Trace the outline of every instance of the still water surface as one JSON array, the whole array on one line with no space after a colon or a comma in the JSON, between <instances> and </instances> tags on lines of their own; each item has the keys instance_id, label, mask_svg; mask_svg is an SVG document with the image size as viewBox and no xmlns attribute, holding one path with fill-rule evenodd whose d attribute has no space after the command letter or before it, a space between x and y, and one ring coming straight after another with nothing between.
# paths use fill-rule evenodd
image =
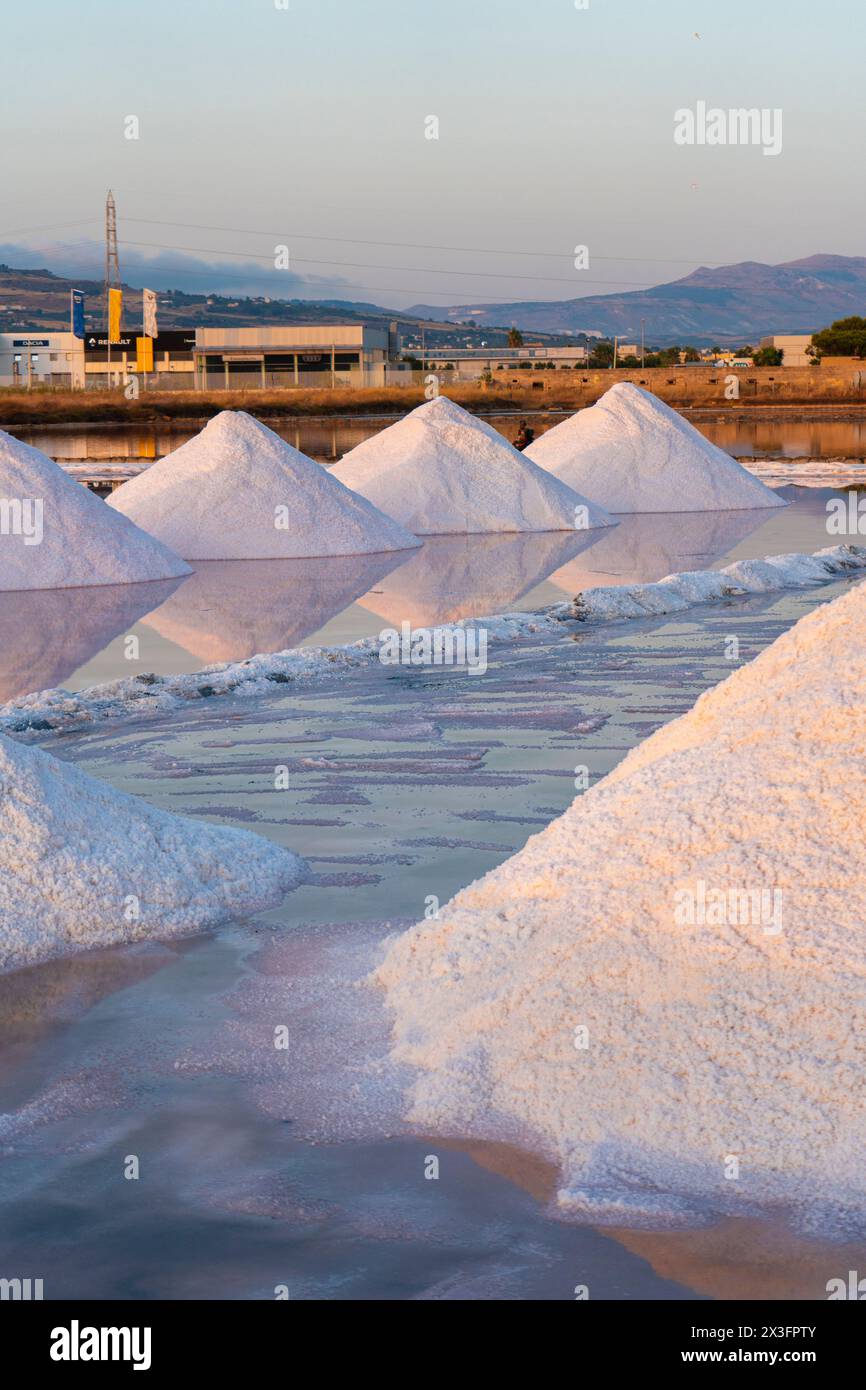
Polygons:
<instances>
[{"instance_id":1,"label":"still water surface","mask_svg":"<svg viewBox=\"0 0 866 1390\"><path fill-rule=\"evenodd\" d=\"M695 425L713 442L739 458L866 458L866 416L841 420L818 420L811 418L760 419L703 413L691 417ZM10 432L59 460L153 460L178 447L198 432L198 427L173 428L166 425L113 426L14 429ZM333 461L393 421L391 417L366 417L265 421L293 446L322 461ZM517 436L520 419L531 417L537 434L562 421L564 414L519 412L484 417L511 441Z\"/></svg>"}]
</instances>

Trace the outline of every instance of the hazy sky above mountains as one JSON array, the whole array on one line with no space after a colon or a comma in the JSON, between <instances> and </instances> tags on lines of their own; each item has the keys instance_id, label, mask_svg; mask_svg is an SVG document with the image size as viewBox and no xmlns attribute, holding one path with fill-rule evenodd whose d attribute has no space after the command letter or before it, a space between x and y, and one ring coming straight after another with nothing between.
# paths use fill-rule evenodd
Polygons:
<instances>
[{"instance_id":1,"label":"hazy sky above mountains","mask_svg":"<svg viewBox=\"0 0 866 1390\"><path fill-rule=\"evenodd\" d=\"M285 11L272 0L159 0L121 7L115 0L48 0L26 6L0 0L3 45L0 258L100 279L103 204L109 185L117 195L123 272L129 280L194 289L362 299L391 305L562 298L633 288L678 278L699 265L751 259L776 262L820 252L862 254L864 217L862 64L866 11L851 0L590 0L587 11L561 0L289 0ZM700 102L716 107L782 108L783 142L779 157L766 157L758 146L682 147L674 143L674 111ZM289 246L292 271L273 270L274 247ZM589 246L589 270L574 269L574 246ZM139 118L139 139L124 138L128 116ZM424 138L429 116L438 117L439 139ZM139 262L158 256L148 275Z\"/></svg>"}]
</instances>

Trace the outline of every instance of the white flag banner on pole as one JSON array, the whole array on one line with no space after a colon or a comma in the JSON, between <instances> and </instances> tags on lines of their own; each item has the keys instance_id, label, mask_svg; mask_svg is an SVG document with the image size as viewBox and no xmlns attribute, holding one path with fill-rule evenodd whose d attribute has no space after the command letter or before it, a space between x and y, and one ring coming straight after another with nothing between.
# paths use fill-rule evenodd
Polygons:
<instances>
[{"instance_id":1,"label":"white flag banner on pole","mask_svg":"<svg viewBox=\"0 0 866 1390\"><path fill-rule=\"evenodd\" d=\"M157 316L157 296L155 292L148 289L143 289L143 327L144 335L153 338L158 337Z\"/></svg>"}]
</instances>

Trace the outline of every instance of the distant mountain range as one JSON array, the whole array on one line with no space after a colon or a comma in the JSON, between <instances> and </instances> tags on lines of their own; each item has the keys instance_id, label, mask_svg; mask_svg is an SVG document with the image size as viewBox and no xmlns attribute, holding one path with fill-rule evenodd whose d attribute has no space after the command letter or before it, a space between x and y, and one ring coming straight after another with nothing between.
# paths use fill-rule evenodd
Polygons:
<instances>
[{"instance_id":1,"label":"distant mountain range","mask_svg":"<svg viewBox=\"0 0 866 1390\"><path fill-rule=\"evenodd\" d=\"M306 322L400 322L404 329L425 330L428 346L504 346L508 326L562 343L586 334L639 342L644 319L646 345L693 344L697 346L753 342L770 333L805 333L814 331L841 317L866 314L866 257L815 256L774 266L749 261L718 268L702 267L682 279L646 290L558 301L528 301L517 303L481 303L477 300L448 308L419 304L400 312L364 302L195 294L177 290L159 291L160 325L165 328L205 325L279 325ZM68 327L69 291L73 284L87 295L88 327L102 323L101 284L94 281L74 281L44 269L15 269L0 264L0 329ZM136 323L141 315L141 289L125 286L124 323Z\"/></svg>"},{"instance_id":2,"label":"distant mountain range","mask_svg":"<svg viewBox=\"0 0 866 1390\"><path fill-rule=\"evenodd\" d=\"M585 333L640 341L642 318L645 322L646 342L661 345L684 343L699 345L752 342L770 333L809 333L840 317L866 313L866 258L816 254L807 258L776 265L748 261L717 268L701 267L684 278L646 290L557 301L527 301L516 303L482 303L477 300L443 309L416 303L407 313L421 317L429 315L455 323L471 319L478 327L515 325L518 329L551 333Z\"/></svg>"}]
</instances>

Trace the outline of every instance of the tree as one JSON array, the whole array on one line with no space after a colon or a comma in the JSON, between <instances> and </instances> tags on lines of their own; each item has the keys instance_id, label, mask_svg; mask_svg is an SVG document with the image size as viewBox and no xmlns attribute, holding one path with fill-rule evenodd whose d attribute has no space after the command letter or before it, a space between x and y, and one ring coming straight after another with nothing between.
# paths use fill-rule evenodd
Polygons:
<instances>
[{"instance_id":1,"label":"tree","mask_svg":"<svg viewBox=\"0 0 866 1390\"><path fill-rule=\"evenodd\" d=\"M760 348L754 352L753 357L754 365L758 367L777 367L782 365L784 350L770 346Z\"/></svg>"},{"instance_id":2,"label":"tree","mask_svg":"<svg viewBox=\"0 0 866 1390\"><path fill-rule=\"evenodd\" d=\"M508 346L514 348L518 348L524 345L523 335L516 327L512 326L509 330L508 335Z\"/></svg>"},{"instance_id":3,"label":"tree","mask_svg":"<svg viewBox=\"0 0 866 1390\"><path fill-rule=\"evenodd\" d=\"M589 357L588 365L593 368L607 368L613 366L614 348L612 342L602 341L596 343L593 347Z\"/></svg>"},{"instance_id":4,"label":"tree","mask_svg":"<svg viewBox=\"0 0 866 1390\"><path fill-rule=\"evenodd\" d=\"M663 349L657 353L648 355L646 359L646 365L657 366L666 366L679 365L680 357L680 349L677 345L669 348Z\"/></svg>"},{"instance_id":5,"label":"tree","mask_svg":"<svg viewBox=\"0 0 866 1390\"><path fill-rule=\"evenodd\" d=\"M833 322L830 327L822 330L813 336L813 346L819 356L847 356L862 357L866 356L866 318L852 316Z\"/></svg>"}]
</instances>

